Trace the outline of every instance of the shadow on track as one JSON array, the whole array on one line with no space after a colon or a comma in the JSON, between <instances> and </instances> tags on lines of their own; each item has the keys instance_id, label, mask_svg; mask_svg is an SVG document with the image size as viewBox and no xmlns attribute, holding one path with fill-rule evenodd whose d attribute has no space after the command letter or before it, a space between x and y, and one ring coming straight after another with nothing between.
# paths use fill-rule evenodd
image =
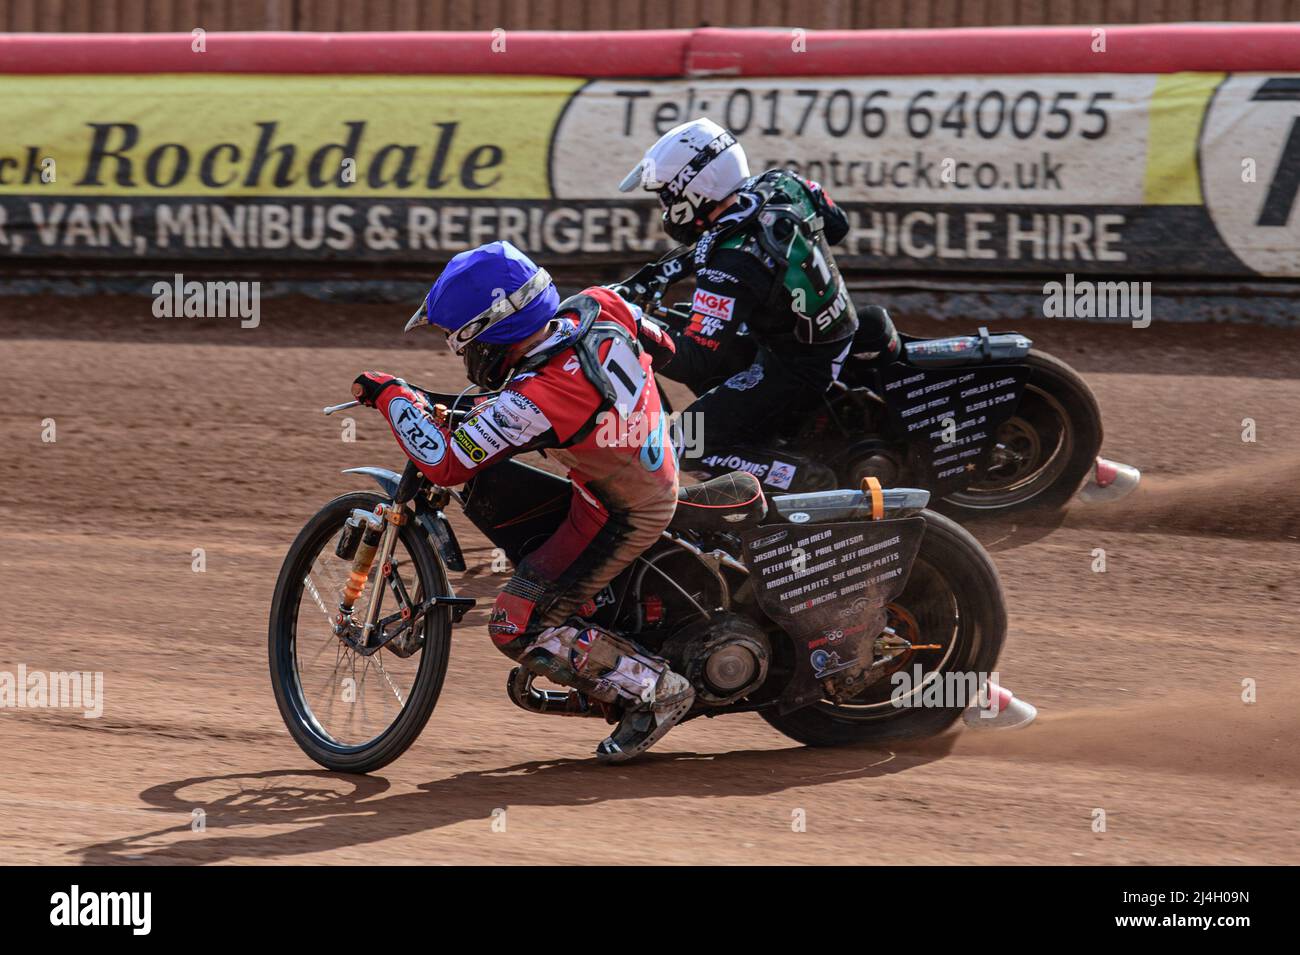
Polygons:
<instances>
[{"instance_id":1,"label":"shadow on track","mask_svg":"<svg viewBox=\"0 0 1300 955\"><path fill-rule=\"evenodd\" d=\"M494 769L460 773L419 785L419 791L388 794L391 782L379 776L353 776L320 771L282 770L192 778L163 783L142 791L141 799L162 814L185 817L182 823L76 849L82 864L206 864L240 860L278 859L373 843L474 820L487 823L495 808L584 806L617 800L683 796L693 798L759 796L822 784L893 775L947 756L957 736L949 735L888 750L862 748L826 750L789 748L767 751L746 750L717 754L663 753L619 767L604 767L587 758L532 761ZM193 836L191 822L197 809L203 810L206 832ZM240 832L255 827L273 827L278 831Z\"/></svg>"}]
</instances>

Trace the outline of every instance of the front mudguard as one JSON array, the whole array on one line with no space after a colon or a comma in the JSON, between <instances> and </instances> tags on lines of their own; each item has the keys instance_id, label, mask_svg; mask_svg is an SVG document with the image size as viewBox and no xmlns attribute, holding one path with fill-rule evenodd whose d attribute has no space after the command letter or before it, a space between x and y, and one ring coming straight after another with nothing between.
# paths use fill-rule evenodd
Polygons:
<instances>
[{"instance_id":1,"label":"front mudguard","mask_svg":"<svg viewBox=\"0 0 1300 955\"><path fill-rule=\"evenodd\" d=\"M429 510L426 501L421 497L415 501L416 522L424 530L448 569L459 572L467 570L464 557L453 528L441 510ZM401 478L399 473L380 467L368 466L344 469L343 473L362 474L371 477L390 498L396 495Z\"/></svg>"}]
</instances>

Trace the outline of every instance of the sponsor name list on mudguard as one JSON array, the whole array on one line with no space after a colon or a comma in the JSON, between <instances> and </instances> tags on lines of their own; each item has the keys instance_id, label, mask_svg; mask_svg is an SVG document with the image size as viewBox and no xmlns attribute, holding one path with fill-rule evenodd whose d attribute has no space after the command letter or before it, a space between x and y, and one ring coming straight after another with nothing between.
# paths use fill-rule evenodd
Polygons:
<instances>
[{"instance_id":1,"label":"sponsor name list on mudguard","mask_svg":"<svg viewBox=\"0 0 1300 955\"><path fill-rule=\"evenodd\" d=\"M839 674L864 671L871 665L875 640L886 622L885 606L902 593L926 528L921 516L871 522L813 524L755 528L741 536L760 608L788 634L794 645L796 671L781 701L782 710L791 710L824 697L822 682Z\"/></svg>"},{"instance_id":2,"label":"sponsor name list on mudguard","mask_svg":"<svg viewBox=\"0 0 1300 955\"><path fill-rule=\"evenodd\" d=\"M885 371L885 396L893 428L907 439L920 477L936 498L966 488L986 471L998 428L1015 414L1029 371L1025 366L999 365L934 369L895 364Z\"/></svg>"}]
</instances>

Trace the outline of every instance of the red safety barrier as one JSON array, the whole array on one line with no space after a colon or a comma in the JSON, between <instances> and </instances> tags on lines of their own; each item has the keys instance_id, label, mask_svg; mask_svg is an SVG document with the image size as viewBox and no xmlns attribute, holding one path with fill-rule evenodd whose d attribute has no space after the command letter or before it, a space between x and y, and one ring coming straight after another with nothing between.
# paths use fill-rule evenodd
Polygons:
<instances>
[{"instance_id":1,"label":"red safety barrier","mask_svg":"<svg viewBox=\"0 0 1300 955\"><path fill-rule=\"evenodd\" d=\"M1300 24L1167 24L1104 27L1105 52L1094 52L1094 27L932 29L928 30L814 31L801 38L788 31L701 29L693 32L687 68L692 74L717 72L753 76L1046 74L1057 73L1134 73L1282 71L1300 70Z\"/></svg>"},{"instance_id":2,"label":"red safety barrier","mask_svg":"<svg viewBox=\"0 0 1300 955\"><path fill-rule=\"evenodd\" d=\"M193 52L191 34L0 34L0 73L158 73L181 72L262 73L522 74L591 77L665 77L721 74L762 76L1101 73L1163 73L1185 71L1300 71L1300 24L1169 24L1105 27L1105 52L1097 52L1093 27L1053 27L854 31L818 31L717 29L601 32L409 33L207 33L205 53Z\"/></svg>"},{"instance_id":3,"label":"red safety barrier","mask_svg":"<svg viewBox=\"0 0 1300 955\"><path fill-rule=\"evenodd\" d=\"M691 31L661 31L606 33L510 31L498 36L485 32L445 33L386 32L320 33L205 33L203 53L194 52L191 34L0 34L0 73L55 74L100 73L182 73L189 72L325 74L524 74L528 75L669 77L681 75Z\"/></svg>"}]
</instances>

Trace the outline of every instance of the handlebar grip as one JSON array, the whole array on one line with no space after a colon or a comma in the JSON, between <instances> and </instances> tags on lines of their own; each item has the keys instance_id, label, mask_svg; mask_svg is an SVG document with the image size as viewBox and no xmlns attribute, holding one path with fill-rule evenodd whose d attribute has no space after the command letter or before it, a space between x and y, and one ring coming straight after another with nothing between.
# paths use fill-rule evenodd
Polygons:
<instances>
[{"instance_id":1,"label":"handlebar grip","mask_svg":"<svg viewBox=\"0 0 1300 955\"><path fill-rule=\"evenodd\" d=\"M654 316L661 319L671 328L679 331L689 325L692 319L692 313L685 312L661 305L652 312Z\"/></svg>"}]
</instances>

